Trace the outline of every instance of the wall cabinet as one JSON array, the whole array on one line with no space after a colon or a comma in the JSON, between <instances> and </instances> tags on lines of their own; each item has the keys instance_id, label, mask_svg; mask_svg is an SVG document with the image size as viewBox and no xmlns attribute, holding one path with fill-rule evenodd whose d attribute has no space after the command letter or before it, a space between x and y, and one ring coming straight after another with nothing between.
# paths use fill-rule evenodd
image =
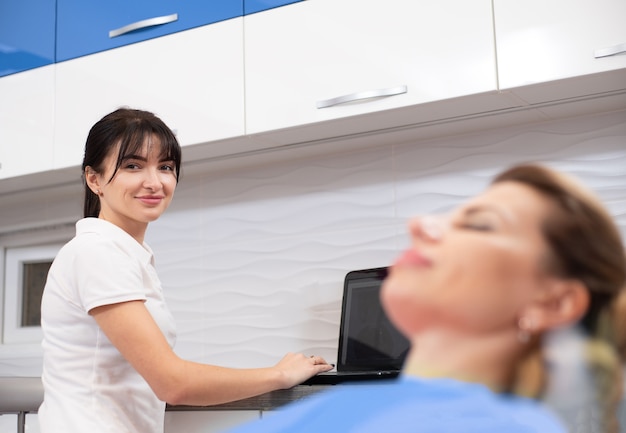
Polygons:
<instances>
[{"instance_id":1,"label":"wall cabinet","mask_svg":"<svg viewBox=\"0 0 626 433\"><path fill-rule=\"evenodd\" d=\"M626 27L624 23L626 15L626 2L622 0L552 0L548 2L540 0L494 0L494 10L500 89L512 89L540 83L548 83L575 77L594 76L598 79L574 82L567 86L549 88L539 85L538 91L516 92L532 103L626 88ZM597 74L614 71L603 76Z\"/></svg>"},{"instance_id":2,"label":"wall cabinet","mask_svg":"<svg viewBox=\"0 0 626 433\"><path fill-rule=\"evenodd\" d=\"M202 159L267 148L403 128L416 128L488 116L496 112L539 107L546 116L547 105L602 95L612 96L616 108L623 107L626 84L626 46L626 28L621 21L626 12L625 0L554 0L548 3L537 0L444 0L424 2L405 0L222 0L208 4L200 0L143 0L96 3L77 0L37 0L37 8L28 0L0 8L0 73L11 74L0 81L0 179L80 165L88 127L109 112L123 105L155 111L176 132L183 146L202 144L188 149L187 156ZM176 21L110 37L109 32L147 19L176 15ZM8 63L13 48L34 54L38 61L16 66ZM54 60L54 13L57 4L56 64L18 73L14 72ZM44 43L43 54L29 41L20 46L24 34Z\"/></svg>"},{"instance_id":3,"label":"wall cabinet","mask_svg":"<svg viewBox=\"0 0 626 433\"><path fill-rule=\"evenodd\" d=\"M53 63L55 59L55 8L56 0L22 0L18 1L5 1L0 4L0 77Z\"/></svg>"},{"instance_id":4,"label":"wall cabinet","mask_svg":"<svg viewBox=\"0 0 626 433\"><path fill-rule=\"evenodd\" d=\"M0 82L0 180L52 169L53 152L54 120L54 75L56 65L49 65L3 77Z\"/></svg>"},{"instance_id":5,"label":"wall cabinet","mask_svg":"<svg viewBox=\"0 0 626 433\"><path fill-rule=\"evenodd\" d=\"M255 13L266 10L285 5L298 2L304 0L244 0L244 14L250 14Z\"/></svg>"},{"instance_id":6,"label":"wall cabinet","mask_svg":"<svg viewBox=\"0 0 626 433\"><path fill-rule=\"evenodd\" d=\"M185 31L57 64L56 89L56 124L54 142L54 169L81 164L84 145L90 127L104 115L122 106L149 110L161 117L177 134L182 146L244 135L243 92L243 26L241 17Z\"/></svg>"},{"instance_id":7,"label":"wall cabinet","mask_svg":"<svg viewBox=\"0 0 626 433\"><path fill-rule=\"evenodd\" d=\"M119 0L109 0L105 2L86 2L82 0L57 0L57 61L62 61L161 36L237 17L243 15L243 0L221 0L208 3L202 0L135 0L131 1Z\"/></svg>"},{"instance_id":8,"label":"wall cabinet","mask_svg":"<svg viewBox=\"0 0 626 433\"><path fill-rule=\"evenodd\" d=\"M492 91L497 89L491 0L444 0L425 2L405 0L390 0L383 2L371 0L310 0L258 14L245 16L246 114L247 133L251 134L401 107Z\"/></svg>"}]
</instances>

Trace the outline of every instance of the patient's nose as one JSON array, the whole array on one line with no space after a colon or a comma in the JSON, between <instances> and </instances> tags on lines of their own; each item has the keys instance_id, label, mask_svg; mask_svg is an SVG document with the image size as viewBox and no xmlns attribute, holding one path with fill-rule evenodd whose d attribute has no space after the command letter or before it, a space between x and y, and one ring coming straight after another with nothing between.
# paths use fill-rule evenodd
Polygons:
<instances>
[{"instance_id":1,"label":"patient's nose","mask_svg":"<svg viewBox=\"0 0 626 433\"><path fill-rule=\"evenodd\" d=\"M409 221L409 230L412 236L427 241L438 241L443 237L449 226L449 218L447 215L437 214L432 215L426 215L413 218Z\"/></svg>"}]
</instances>

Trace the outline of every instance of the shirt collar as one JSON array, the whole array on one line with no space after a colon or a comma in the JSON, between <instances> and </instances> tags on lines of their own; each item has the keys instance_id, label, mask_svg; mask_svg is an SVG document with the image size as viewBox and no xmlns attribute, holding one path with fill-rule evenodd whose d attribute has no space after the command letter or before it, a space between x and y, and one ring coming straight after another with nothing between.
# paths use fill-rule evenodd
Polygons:
<instances>
[{"instance_id":1,"label":"shirt collar","mask_svg":"<svg viewBox=\"0 0 626 433\"><path fill-rule=\"evenodd\" d=\"M125 231L116 225L108 221L93 217L80 219L76 224L76 234L89 233L96 233L107 237L126 251L132 256L137 257L143 263L154 265L153 251L145 242L142 244Z\"/></svg>"}]
</instances>

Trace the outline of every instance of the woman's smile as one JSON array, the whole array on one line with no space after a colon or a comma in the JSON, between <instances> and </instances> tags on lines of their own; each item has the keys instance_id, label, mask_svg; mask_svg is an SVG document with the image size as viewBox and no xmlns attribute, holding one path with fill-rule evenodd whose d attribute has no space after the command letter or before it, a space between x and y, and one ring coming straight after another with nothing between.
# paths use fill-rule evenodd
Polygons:
<instances>
[{"instance_id":1,"label":"woman's smile","mask_svg":"<svg viewBox=\"0 0 626 433\"><path fill-rule=\"evenodd\" d=\"M160 204L164 198L164 196L160 195L145 195L143 196L138 196L137 199L138 199L143 203L152 206L156 206Z\"/></svg>"}]
</instances>

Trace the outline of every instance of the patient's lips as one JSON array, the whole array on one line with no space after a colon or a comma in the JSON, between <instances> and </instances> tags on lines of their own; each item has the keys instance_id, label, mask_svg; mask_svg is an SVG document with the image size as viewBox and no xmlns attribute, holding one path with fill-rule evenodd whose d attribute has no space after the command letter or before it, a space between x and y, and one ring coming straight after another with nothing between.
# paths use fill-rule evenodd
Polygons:
<instances>
[{"instance_id":1,"label":"patient's lips","mask_svg":"<svg viewBox=\"0 0 626 433\"><path fill-rule=\"evenodd\" d=\"M394 266L399 267L428 267L432 266L432 261L428 258L423 255L418 251L414 249L407 249L395 260Z\"/></svg>"}]
</instances>

